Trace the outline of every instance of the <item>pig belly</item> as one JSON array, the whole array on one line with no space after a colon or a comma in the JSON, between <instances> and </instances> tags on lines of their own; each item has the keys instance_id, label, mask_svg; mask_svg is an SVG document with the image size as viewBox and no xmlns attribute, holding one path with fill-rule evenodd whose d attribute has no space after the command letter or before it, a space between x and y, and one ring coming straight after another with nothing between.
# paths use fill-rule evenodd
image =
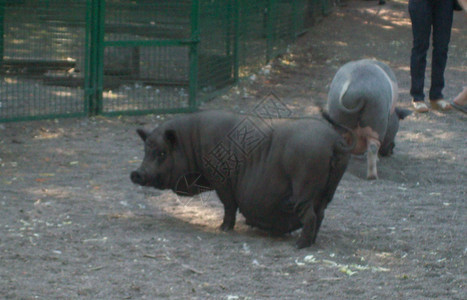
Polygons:
<instances>
[{"instance_id":1,"label":"pig belly","mask_svg":"<svg viewBox=\"0 0 467 300\"><path fill-rule=\"evenodd\" d=\"M270 231L276 234L282 234L291 232L298 229L302 227L299 217L294 211L294 206L289 199L285 199L272 210L267 213L264 212L254 215L250 213L244 214L246 219L246 224L255 227L265 230Z\"/></svg>"},{"instance_id":2,"label":"pig belly","mask_svg":"<svg viewBox=\"0 0 467 300\"><path fill-rule=\"evenodd\" d=\"M302 227L302 225L297 215L280 214L276 214L271 220L266 220L246 218L246 223L247 225L259 228L263 230L270 231L275 234L282 234L289 233L298 229Z\"/></svg>"},{"instance_id":3,"label":"pig belly","mask_svg":"<svg viewBox=\"0 0 467 300\"><path fill-rule=\"evenodd\" d=\"M278 233L287 233L302 227L298 217L294 212L294 205L290 200L291 189L287 183L286 179L279 175L274 176L274 172L261 172L257 174L258 168L251 175L246 177L251 180L245 180L242 189L240 186L237 201L240 212L244 215L247 224L265 230L272 231Z\"/></svg>"}]
</instances>

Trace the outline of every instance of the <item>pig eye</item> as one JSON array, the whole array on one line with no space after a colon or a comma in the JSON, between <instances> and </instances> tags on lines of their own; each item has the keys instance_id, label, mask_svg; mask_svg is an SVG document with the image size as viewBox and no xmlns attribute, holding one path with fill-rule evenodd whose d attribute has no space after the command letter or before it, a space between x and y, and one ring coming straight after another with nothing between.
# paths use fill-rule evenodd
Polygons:
<instances>
[{"instance_id":1,"label":"pig eye","mask_svg":"<svg viewBox=\"0 0 467 300\"><path fill-rule=\"evenodd\" d=\"M159 162L163 161L166 157L166 152L164 151L154 150L153 153L153 155Z\"/></svg>"}]
</instances>

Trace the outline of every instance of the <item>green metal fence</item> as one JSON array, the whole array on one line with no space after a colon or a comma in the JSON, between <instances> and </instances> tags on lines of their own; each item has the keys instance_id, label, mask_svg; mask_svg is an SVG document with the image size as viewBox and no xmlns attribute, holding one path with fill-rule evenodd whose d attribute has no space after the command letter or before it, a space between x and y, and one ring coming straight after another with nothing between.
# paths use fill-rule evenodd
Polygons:
<instances>
[{"instance_id":1,"label":"green metal fence","mask_svg":"<svg viewBox=\"0 0 467 300\"><path fill-rule=\"evenodd\" d=\"M85 1L12 1L0 0L0 121L20 120L38 117L46 118L61 115L76 116L85 114L88 108L85 100L85 92L82 84L76 86L60 84L62 78L75 78L83 83L85 66L86 32L87 7Z\"/></svg>"},{"instance_id":2,"label":"green metal fence","mask_svg":"<svg viewBox=\"0 0 467 300\"><path fill-rule=\"evenodd\" d=\"M101 114L106 115L195 111L199 103L238 81L240 77L247 75L283 52L306 27L310 18L329 12L331 0L109 0L0 0L0 122Z\"/></svg>"}]
</instances>

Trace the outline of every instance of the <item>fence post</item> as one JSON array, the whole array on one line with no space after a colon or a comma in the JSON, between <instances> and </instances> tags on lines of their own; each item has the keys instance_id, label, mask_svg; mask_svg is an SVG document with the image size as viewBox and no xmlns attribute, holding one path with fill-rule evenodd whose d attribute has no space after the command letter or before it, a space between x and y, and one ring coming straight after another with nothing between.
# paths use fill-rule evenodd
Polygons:
<instances>
[{"instance_id":1,"label":"fence post","mask_svg":"<svg viewBox=\"0 0 467 300\"><path fill-rule=\"evenodd\" d=\"M306 32L305 26L304 21L305 23L305 18L304 14L310 4L307 4L307 0L301 0L299 1L293 1L293 28L294 39L295 41L298 37Z\"/></svg>"},{"instance_id":2,"label":"fence post","mask_svg":"<svg viewBox=\"0 0 467 300\"><path fill-rule=\"evenodd\" d=\"M86 50L85 59L85 108L89 115L95 115L102 112L103 75L103 51L104 32L105 0L87 0L86 19L86 38L85 46Z\"/></svg>"},{"instance_id":3,"label":"fence post","mask_svg":"<svg viewBox=\"0 0 467 300\"><path fill-rule=\"evenodd\" d=\"M91 83L92 82L91 77L90 66L92 65L91 61L92 57L91 50L91 34L92 28L93 6L93 0L87 0L86 3L85 31L85 46L84 69L84 106L85 112L89 112L89 106L93 93Z\"/></svg>"},{"instance_id":4,"label":"fence post","mask_svg":"<svg viewBox=\"0 0 467 300\"><path fill-rule=\"evenodd\" d=\"M97 65L96 44L96 36L98 29L97 23L98 5L99 0L87 0L86 19L86 41L85 45L86 49L85 60L85 108L88 115L94 115L96 92L95 84L96 82L96 70L95 66Z\"/></svg>"},{"instance_id":5,"label":"fence post","mask_svg":"<svg viewBox=\"0 0 467 300\"><path fill-rule=\"evenodd\" d=\"M6 0L0 0L0 66L2 65L4 56L4 20L5 10Z\"/></svg>"},{"instance_id":6,"label":"fence post","mask_svg":"<svg viewBox=\"0 0 467 300\"><path fill-rule=\"evenodd\" d=\"M196 97L197 97L198 81L198 59L199 61L198 52L200 38L199 35L199 15L200 5L199 0L192 0L191 19L191 39L189 55L189 108L193 110L196 109L197 105L198 105Z\"/></svg>"},{"instance_id":7,"label":"fence post","mask_svg":"<svg viewBox=\"0 0 467 300\"><path fill-rule=\"evenodd\" d=\"M322 14L326 16L327 15L331 12L331 8L330 5L329 0L321 0L322 6Z\"/></svg>"},{"instance_id":8,"label":"fence post","mask_svg":"<svg viewBox=\"0 0 467 300\"><path fill-rule=\"evenodd\" d=\"M96 41L96 67L95 65L96 79L95 108L94 106L93 110L93 114L98 114L102 113L103 109L103 99L104 61L104 51L105 17L105 0L98 0L97 24Z\"/></svg>"},{"instance_id":9,"label":"fence post","mask_svg":"<svg viewBox=\"0 0 467 300\"><path fill-rule=\"evenodd\" d=\"M239 0L234 0L233 3L234 7L233 8L234 36L233 57L234 78L234 82L237 83L239 78L239 51L240 31L239 24L240 22L239 17L240 19L239 9L240 11L239 4L240 6Z\"/></svg>"},{"instance_id":10,"label":"fence post","mask_svg":"<svg viewBox=\"0 0 467 300\"><path fill-rule=\"evenodd\" d=\"M272 56L273 42L273 21L274 23L273 16L273 1L275 0L268 0L265 14L266 22L266 64L269 62Z\"/></svg>"},{"instance_id":11,"label":"fence post","mask_svg":"<svg viewBox=\"0 0 467 300\"><path fill-rule=\"evenodd\" d=\"M247 20L246 4L245 3L246 0L237 0L238 6L238 15L239 17L236 25L237 25L238 30L236 34L237 36L237 52L236 57L238 58L237 63L238 67L237 68L238 73L241 65L245 63L246 49L246 33L245 35L246 30L245 28L247 24L246 20ZM237 75L239 76L239 72Z\"/></svg>"}]
</instances>

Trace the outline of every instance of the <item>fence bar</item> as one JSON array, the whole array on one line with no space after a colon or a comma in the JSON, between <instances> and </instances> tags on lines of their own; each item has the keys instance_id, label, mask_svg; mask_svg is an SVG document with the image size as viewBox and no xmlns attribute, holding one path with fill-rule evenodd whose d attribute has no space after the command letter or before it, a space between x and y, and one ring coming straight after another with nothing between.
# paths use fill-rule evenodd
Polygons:
<instances>
[{"instance_id":1,"label":"fence bar","mask_svg":"<svg viewBox=\"0 0 467 300\"><path fill-rule=\"evenodd\" d=\"M331 6L329 1L327 0L321 0L322 6L322 14L326 16L327 15L331 12Z\"/></svg>"},{"instance_id":2,"label":"fence bar","mask_svg":"<svg viewBox=\"0 0 467 300\"><path fill-rule=\"evenodd\" d=\"M197 99L196 99L198 87L198 65L199 61L198 58L199 38L200 40L199 31L199 23L200 5L199 0L192 0L191 17L191 38L192 42L190 46L189 61L190 66L189 69L189 107L194 110L197 106Z\"/></svg>"},{"instance_id":3,"label":"fence bar","mask_svg":"<svg viewBox=\"0 0 467 300\"><path fill-rule=\"evenodd\" d=\"M87 7L87 13L86 20L87 24L86 29L86 46L88 51L86 51L85 89L86 93L86 103L89 115L93 115L97 114L97 98L99 97L97 88L98 76L98 71L97 67L99 63L99 57L98 53L99 43L99 31L101 30L99 22L100 4L101 0L88 0Z\"/></svg>"},{"instance_id":4,"label":"fence bar","mask_svg":"<svg viewBox=\"0 0 467 300\"><path fill-rule=\"evenodd\" d=\"M0 66L2 65L4 54L4 22L5 10L6 0L0 0Z\"/></svg>"},{"instance_id":5,"label":"fence bar","mask_svg":"<svg viewBox=\"0 0 467 300\"><path fill-rule=\"evenodd\" d=\"M0 122L102 114L107 115L186 112L196 110L200 102L214 97L224 92L244 76L248 76L287 50L287 46L303 33L310 20L331 12L330 0L181 0L177 1L137 0L0 0Z\"/></svg>"},{"instance_id":6,"label":"fence bar","mask_svg":"<svg viewBox=\"0 0 467 300\"><path fill-rule=\"evenodd\" d=\"M103 100L102 96L103 90L103 80L104 72L103 68L104 60L104 45L105 23L105 0L97 0L97 19L96 25L98 29L96 33L96 54L97 58L96 69L96 92L94 102L94 107L91 108L91 114L101 114L103 109Z\"/></svg>"},{"instance_id":7,"label":"fence bar","mask_svg":"<svg viewBox=\"0 0 467 300\"><path fill-rule=\"evenodd\" d=\"M265 11L266 25L266 60L265 62L266 64L271 60L274 41L273 40L273 23L274 21L272 15L273 17L273 10L275 9L274 4L274 0L268 0L267 6Z\"/></svg>"},{"instance_id":8,"label":"fence bar","mask_svg":"<svg viewBox=\"0 0 467 300\"><path fill-rule=\"evenodd\" d=\"M91 67L95 65L95 57L93 48L94 42L92 41L93 37L92 32L96 30L93 28L94 20L94 13L95 0L87 0L86 3L85 29L85 43L84 82L84 91L85 111L89 112L90 109L89 104L94 96L93 82L94 82L94 73Z\"/></svg>"},{"instance_id":9,"label":"fence bar","mask_svg":"<svg viewBox=\"0 0 467 300\"><path fill-rule=\"evenodd\" d=\"M240 9L239 4L240 6L240 0L233 0L233 14L234 30L233 35L234 33L233 57L234 82L237 83L239 78L239 67L240 63L239 61L240 57L239 54L240 32Z\"/></svg>"},{"instance_id":10,"label":"fence bar","mask_svg":"<svg viewBox=\"0 0 467 300\"><path fill-rule=\"evenodd\" d=\"M141 46L146 46L144 47L151 46L183 46L190 45L199 41L199 37L198 36L198 40L193 40L192 38L188 39L170 40L149 40L137 41L133 40L123 41L105 41L105 46L110 46L108 47L117 46L122 47Z\"/></svg>"}]
</instances>

